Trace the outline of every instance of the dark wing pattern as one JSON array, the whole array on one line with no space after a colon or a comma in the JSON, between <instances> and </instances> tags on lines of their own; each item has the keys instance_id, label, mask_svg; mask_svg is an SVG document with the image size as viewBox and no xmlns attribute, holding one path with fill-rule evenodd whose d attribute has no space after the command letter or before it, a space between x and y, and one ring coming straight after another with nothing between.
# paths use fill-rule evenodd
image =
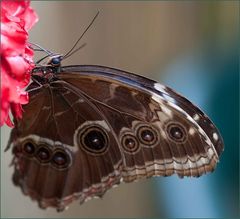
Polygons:
<instances>
[{"instance_id":1,"label":"dark wing pattern","mask_svg":"<svg viewBox=\"0 0 240 219\"><path fill-rule=\"evenodd\" d=\"M169 88L146 78L119 70L100 66L70 66L61 68L61 72L56 75L56 79L30 92L30 103L24 107L24 115L22 120L16 123L11 140L13 144L13 152L15 156L15 167L14 182L22 188L25 194L29 194L33 199L37 199L41 207L53 206L62 211L72 200L79 198L81 202L94 196L101 196L115 184L119 184L121 180L128 182L152 176L168 176L175 173L179 176L199 176L210 171L213 171L223 149L223 141L217 129L204 113L190 102ZM33 83L29 89L37 86Z\"/></svg>"}]
</instances>

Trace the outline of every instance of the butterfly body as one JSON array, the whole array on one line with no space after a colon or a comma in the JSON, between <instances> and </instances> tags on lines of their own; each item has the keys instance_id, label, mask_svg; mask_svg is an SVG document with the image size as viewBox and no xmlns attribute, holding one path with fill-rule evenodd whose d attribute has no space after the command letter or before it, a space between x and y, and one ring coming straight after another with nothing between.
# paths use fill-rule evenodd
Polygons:
<instances>
[{"instance_id":1,"label":"butterfly body","mask_svg":"<svg viewBox=\"0 0 240 219\"><path fill-rule=\"evenodd\" d=\"M24 193L29 195L39 203L40 207L45 208L51 206L61 211L71 202L78 198L82 204L86 199L96 196L102 196L107 190L123 181L130 182L143 178L154 176L168 176L175 173L179 176L198 176L214 170L223 149L223 141L217 129L207 116L189 101L171 89L152 80L120 70L102 66L84 65L68 66L62 67L56 63L51 62L46 66L34 69L32 74L33 82L28 86L30 101L24 108L23 119L15 122L10 141L13 145L13 152L15 159L15 172L13 177L15 184L21 187Z\"/></svg>"}]
</instances>

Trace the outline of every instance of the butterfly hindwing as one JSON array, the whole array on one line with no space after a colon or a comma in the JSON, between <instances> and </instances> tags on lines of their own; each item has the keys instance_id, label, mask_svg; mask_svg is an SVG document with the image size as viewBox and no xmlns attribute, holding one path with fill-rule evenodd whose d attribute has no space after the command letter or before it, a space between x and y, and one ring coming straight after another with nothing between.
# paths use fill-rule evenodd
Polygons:
<instances>
[{"instance_id":1,"label":"butterfly hindwing","mask_svg":"<svg viewBox=\"0 0 240 219\"><path fill-rule=\"evenodd\" d=\"M43 87L30 93L30 103L24 107L23 119L16 124L17 134L13 137L14 141L14 153L16 161L14 181L23 188L25 193L38 200L41 207L54 206L60 210L64 208L66 204L74 199L78 198L82 201L92 196L102 196L112 185L120 182L120 173L122 166L122 158L117 141L109 126L104 119L104 115L100 111L75 89L57 84L55 84L50 87ZM87 148L95 134L100 142L95 143L96 148ZM44 101L39 100L44 99Z\"/></svg>"}]
</instances>

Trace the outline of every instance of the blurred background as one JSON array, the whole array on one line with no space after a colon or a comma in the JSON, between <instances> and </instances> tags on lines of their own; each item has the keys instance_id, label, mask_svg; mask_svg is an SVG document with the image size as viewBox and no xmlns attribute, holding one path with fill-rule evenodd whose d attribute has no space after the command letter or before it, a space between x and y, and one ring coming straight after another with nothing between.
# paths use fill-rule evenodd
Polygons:
<instances>
[{"instance_id":1,"label":"blurred background","mask_svg":"<svg viewBox=\"0 0 240 219\"><path fill-rule=\"evenodd\" d=\"M28 218L35 217L41 218L92 217L127 217L184 218L188 217L227 218L239 218L239 71L238 45L239 35L239 1L154 1L150 2L136 1L113 2L109 1L32 1L32 6L39 15L39 21L32 30L30 41L36 43L54 52L64 53L70 49L97 12L100 11L100 15L92 27L80 42L87 43L86 47L63 62L65 65L76 64L93 64L110 66L149 77L173 88L185 96L207 113L217 126L222 134L225 144L225 149L215 172L198 178L180 179L175 176L167 178L160 177L129 184L123 184L107 193L102 200L96 199L87 202L81 206L76 200L67 211L58 214L54 209L43 210L39 209L36 202L32 202L29 197L24 196L19 189L14 186L11 180L13 168L9 167L12 157L11 152L3 152L9 136L10 129L6 127L1 128L1 218L18 217ZM35 55L40 58L43 54Z\"/></svg>"}]
</instances>

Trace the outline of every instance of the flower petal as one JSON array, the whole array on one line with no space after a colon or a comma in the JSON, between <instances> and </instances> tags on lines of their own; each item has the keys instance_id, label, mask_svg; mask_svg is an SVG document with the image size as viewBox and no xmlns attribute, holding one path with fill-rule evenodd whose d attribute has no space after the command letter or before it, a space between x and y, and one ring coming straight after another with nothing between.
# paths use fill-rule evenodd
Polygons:
<instances>
[{"instance_id":1,"label":"flower petal","mask_svg":"<svg viewBox=\"0 0 240 219\"><path fill-rule=\"evenodd\" d=\"M10 109L13 116L17 119L22 118L22 104L27 104L29 100L28 93L23 90L30 80L30 70L34 67L33 56L33 50L27 45L28 36L28 32L33 25L39 20L34 10L30 6L30 0L13 1L3 0L1 2L1 116L0 125L6 124L11 127L13 126L9 114Z\"/></svg>"}]
</instances>

